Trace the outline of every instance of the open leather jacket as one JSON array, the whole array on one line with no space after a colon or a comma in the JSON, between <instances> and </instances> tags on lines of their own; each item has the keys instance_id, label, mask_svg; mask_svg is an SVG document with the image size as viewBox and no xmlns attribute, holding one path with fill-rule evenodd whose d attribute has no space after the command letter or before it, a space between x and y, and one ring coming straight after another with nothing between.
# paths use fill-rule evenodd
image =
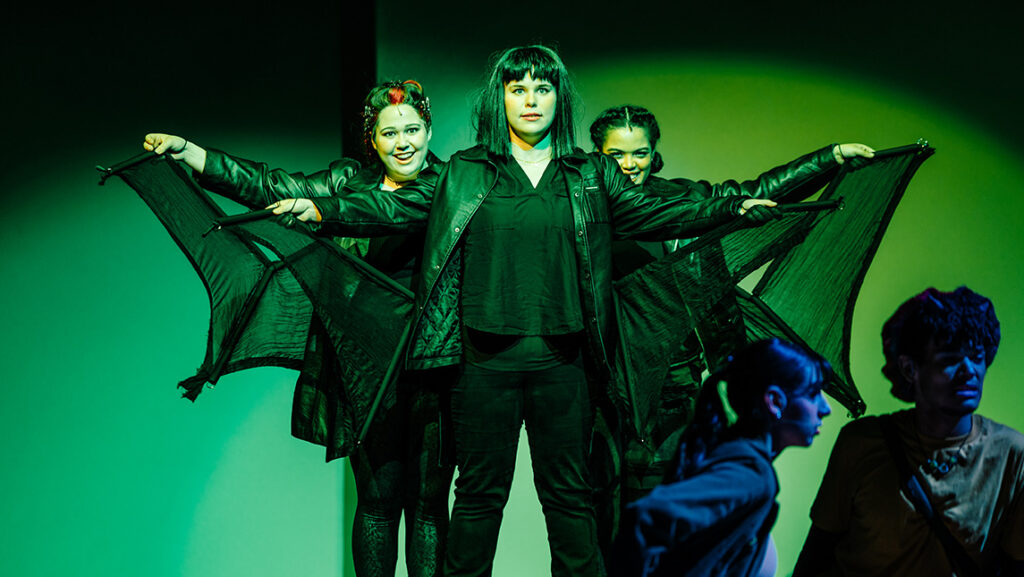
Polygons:
<instances>
[{"instance_id":1,"label":"open leather jacket","mask_svg":"<svg viewBox=\"0 0 1024 577\"><path fill-rule=\"evenodd\" d=\"M462 353L459 298L461 279L461 241L465 228L498 181L498 159L479 146L454 154L448 162L395 191L380 191L377 185L352 181L359 165L351 161L335 161L328 170L307 176L272 169L210 150L201 185L245 191L248 186L271 190L274 198L311 198L323 217L322 232L338 236L363 237L426 231L422 268L416 292L416 314L406 364L411 369L426 369L460 363ZM731 180L720 184L683 180L663 181L655 195L628 180L613 160L597 153L576 153L557 159L565 177L572 218L581 305L591 366L603 376L610 375L615 344L611 245L612 239L666 240L696 236L737 217L744 198L794 198L814 193L836 163L829 146L760 175L757 179L740 183Z\"/></svg>"}]
</instances>

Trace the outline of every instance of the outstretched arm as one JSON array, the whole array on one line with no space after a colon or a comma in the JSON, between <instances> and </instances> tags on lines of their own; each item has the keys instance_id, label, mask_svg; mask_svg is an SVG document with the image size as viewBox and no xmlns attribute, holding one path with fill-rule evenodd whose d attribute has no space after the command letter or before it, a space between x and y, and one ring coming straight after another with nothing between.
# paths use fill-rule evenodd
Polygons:
<instances>
[{"instance_id":1,"label":"outstretched arm","mask_svg":"<svg viewBox=\"0 0 1024 577\"><path fill-rule=\"evenodd\" d=\"M361 168L358 162L348 159L342 159L332 162L328 169L307 174L272 168L265 163L233 156L214 149L206 149L179 136L160 133L146 134L142 147L160 154L167 153L186 164L195 171L198 183L205 188L257 210L282 199L325 197L340 193L344 186Z\"/></svg>"},{"instance_id":2,"label":"outstretched arm","mask_svg":"<svg viewBox=\"0 0 1024 577\"><path fill-rule=\"evenodd\" d=\"M440 177L435 170L420 172L419 178L393 191L382 191L375 187L346 187L342 194L304 198L285 198L268 206L277 214L289 213L301 221L324 223L319 232L343 236L379 236L392 234L424 231L431 212L434 191Z\"/></svg>"},{"instance_id":3,"label":"outstretched arm","mask_svg":"<svg viewBox=\"0 0 1024 577\"><path fill-rule=\"evenodd\" d=\"M607 194L606 200L593 194L584 197L587 201L591 219L597 224L608 223L617 239L664 240L696 236L738 217L744 209L749 209L756 203L746 203L747 199L736 196L726 196L711 198L696 191L691 181L670 181L658 179L657 190L648 182L640 186L623 174L616 163L607 156L595 153L590 158L598 170ZM585 191L598 190L597 186L584 183Z\"/></svg>"},{"instance_id":4,"label":"outstretched arm","mask_svg":"<svg viewBox=\"0 0 1024 577\"><path fill-rule=\"evenodd\" d=\"M802 200L816 192L825 184L838 165L843 164L848 158L861 157L871 158L874 154L874 150L868 146L856 143L831 145L805 155L783 165L770 169L754 179L742 182L728 180L714 185L704 180L693 184L700 193L707 197L739 195L755 198L791 202Z\"/></svg>"},{"instance_id":5,"label":"outstretched arm","mask_svg":"<svg viewBox=\"0 0 1024 577\"><path fill-rule=\"evenodd\" d=\"M143 148L158 154L171 153L172 158L182 161L191 168L200 174L204 173L207 153L205 149L178 136L161 133L150 133L144 137Z\"/></svg>"},{"instance_id":6,"label":"outstretched arm","mask_svg":"<svg viewBox=\"0 0 1024 577\"><path fill-rule=\"evenodd\" d=\"M741 214L754 223L764 222L778 216L771 208L776 206L775 201L794 201L803 199L820 189L837 166L848 158L874 156L874 150L867 145L853 143L828 146L761 174L758 178L743 182L729 180L719 184L684 179L658 180L654 191L635 187L624 187L616 181L615 175L606 175L606 185L609 191L616 232L620 237L679 238L695 236ZM676 228L674 234L666 230Z\"/></svg>"}]
</instances>

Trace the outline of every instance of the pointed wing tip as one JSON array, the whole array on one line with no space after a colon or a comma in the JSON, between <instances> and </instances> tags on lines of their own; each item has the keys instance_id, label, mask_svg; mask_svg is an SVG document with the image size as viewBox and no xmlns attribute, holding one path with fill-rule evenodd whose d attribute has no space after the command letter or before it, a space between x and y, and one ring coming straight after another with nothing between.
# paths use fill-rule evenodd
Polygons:
<instances>
[{"instance_id":1,"label":"pointed wing tip","mask_svg":"<svg viewBox=\"0 0 1024 577\"><path fill-rule=\"evenodd\" d=\"M201 371L196 375L184 380L178 384L178 388L185 389L185 393L182 393L182 397L194 402L203 389L204 385L208 380L208 376L205 371Z\"/></svg>"}]
</instances>

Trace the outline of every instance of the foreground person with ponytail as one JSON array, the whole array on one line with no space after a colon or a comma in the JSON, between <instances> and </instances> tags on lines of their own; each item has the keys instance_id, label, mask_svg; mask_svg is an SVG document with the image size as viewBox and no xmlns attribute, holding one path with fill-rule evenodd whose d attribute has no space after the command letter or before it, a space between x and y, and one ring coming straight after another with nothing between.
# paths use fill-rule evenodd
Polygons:
<instances>
[{"instance_id":1,"label":"foreground person with ponytail","mask_svg":"<svg viewBox=\"0 0 1024 577\"><path fill-rule=\"evenodd\" d=\"M612 576L700 575L719 576L774 574L774 560L770 552L770 532L778 513L776 498L779 488L772 461L788 446L810 446L824 418L832 412L822 392L832 373L829 364L818 355L783 340L771 339L753 343L735 354L721 369L706 378L698 398L694 420L685 433L677 466L670 468L663 483L646 496L628 505L614 553Z\"/></svg>"}]
</instances>

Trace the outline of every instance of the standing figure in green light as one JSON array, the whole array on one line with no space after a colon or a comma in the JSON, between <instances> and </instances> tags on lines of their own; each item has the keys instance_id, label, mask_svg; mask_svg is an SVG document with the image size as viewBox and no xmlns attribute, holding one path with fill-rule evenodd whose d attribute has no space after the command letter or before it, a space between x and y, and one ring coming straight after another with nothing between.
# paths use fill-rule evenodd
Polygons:
<instances>
[{"instance_id":1,"label":"standing figure in green light","mask_svg":"<svg viewBox=\"0 0 1024 577\"><path fill-rule=\"evenodd\" d=\"M406 526L406 563L410 577L440 577L449 521L448 501L453 469L441 456L441 430L447 403L443 400L452 378L450 371L403 372L398 379L396 407L374 418L364 440L349 455L346 448L354 445L336 419L338 365L346 359L337 359L321 325L312 325L293 406L293 435L328 447L328 460L348 455L354 473L358 501L352 531L352 552L356 575L363 577L394 577L396 569L399 525L404 511ZM294 174L196 145L178 136L156 133L145 136L144 148L182 160L196 172L200 185L252 208L261 208L287 197L344 195L347 188L372 188L388 195L440 166L440 162L429 150L431 119L429 101L417 81L385 82L370 91L365 100L362 120L366 167L351 159L335 160L327 170L308 175ZM420 273L423 233L374 238L336 237L335 241L411 290Z\"/></svg>"},{"instance_id":2,"label":"standing figure in green light","mask_svg":"<svg viewBox=\"0 0 1024 577\"><path fill-rule=\"evenodd\" d=\"M772 201L755 198L757 186L787 186L787 179L832 170L836 162L830 151L809 160L801 174L782 175L776 183L725 183L731 193L698 200L670 183L660 195L648 194L602 154L585 154L574 145L576 94L569 74L555 50L538 45L510 48L496 55L474 111L477 146L457 153L438 172L387 195L373 189L332 197L280 201L274 211L296 213L301 220L321 220L322 229L355 236L426 230L423 271L416 294L416 310L407 366L420 369L457 366L461 375L452 391L452 412L458 469L445 569L447 577L491 574L503 511L512 482L520 430L526 425L536 488L545 518L554 576L595 576L605 574L597 542L588 459L593 432L591 394L609 384L616 343L612 288L611 244L613 237L667 239L690 237L735 220L755 207L774 206Z\"/></svg>"},{"instance_id":3,"label":"standing figure in green light","mask_svg":"<svg viewBox=\"0 0 1024 577\"><path fill-rule=\"evenodd\" d=\"M606 543L614 538L619 510L627 504L645 495L664 479L667 464L675 458L683 430L693 417L693 406L704 372L712 370L732 352L747 342L747 336L739 308L731 291L724 289L712 311L683 341L670 362L655 414L650 416L654 426L642 440L628 431L609 403L598 403L597 440L594 461L598 507L602 521L601 536ZM669 180L655 175L665 164L657 148L662 133L654 114L643 106L621 105L604 110L590 125L590 136L594 149L614 159L624 174L653 195L681 186L696 201L735 193L737 188L678 178ZM675 239L666 242L618 241L613 244L613 261L616 277L621 277L687 244L692 239ZM770 170L759 176L757 182L774 183L781 175L798 173L816 156L831 155L839 165L852 156L872 157L873 149L861 144L836 144ZM757 198L790 194L790 190L780 186L757 186L750 189ZM690 262L693 275L705 274L695 254ZM795 180L807 194L814 193L823 181L811 186ZM718 256L710 251L703 258Z\"/></svg>"}]
</instances>

